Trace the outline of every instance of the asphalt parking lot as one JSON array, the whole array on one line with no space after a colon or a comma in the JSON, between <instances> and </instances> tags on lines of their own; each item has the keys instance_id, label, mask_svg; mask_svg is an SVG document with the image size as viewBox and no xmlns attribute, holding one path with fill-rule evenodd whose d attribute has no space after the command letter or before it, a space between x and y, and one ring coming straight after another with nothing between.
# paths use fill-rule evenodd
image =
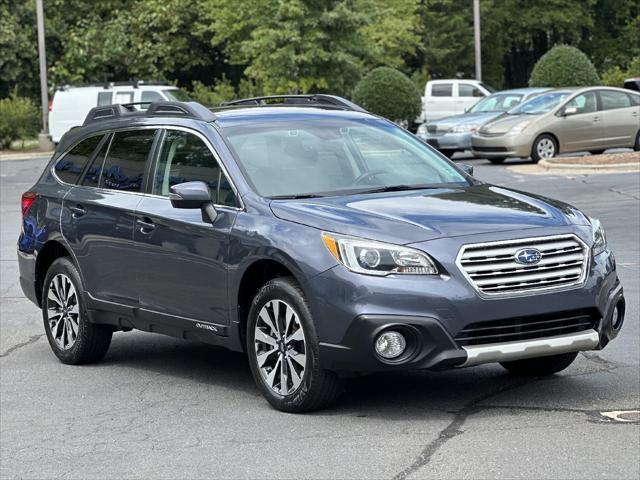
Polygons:
<instances>
[{"instance_id":1,"label":"asphalt parking lot","mask_svg":"<svg viewBox=\"0 0 640 480\"><path fill-rule=\"evenodd\" d=\"M509 168L471 159L479 179L545 195L575 204L588 214L601 219L616 255L628 305L626 323L619 337L603 351L584 353L566 372L550 378L524 380L508 376L499 366L492 365L439 373L423 372L369 376L349 381L343 400L330 410L304 415L285 414L271 409L255 387L245 357L214 347L141 332L116 333L105 361L95 365L76 367L60 364L48 348L39 310L22 296L18 281L15 245L19 232L20 196L40 173L45 159L0 162L1 183L0 242L0 478L401 478L639 478L640 423L609 420L602 412L640 409L640 340L639 301L640 261L640 173L596 175L526 175Z\"/></svg>"}]
</instances>

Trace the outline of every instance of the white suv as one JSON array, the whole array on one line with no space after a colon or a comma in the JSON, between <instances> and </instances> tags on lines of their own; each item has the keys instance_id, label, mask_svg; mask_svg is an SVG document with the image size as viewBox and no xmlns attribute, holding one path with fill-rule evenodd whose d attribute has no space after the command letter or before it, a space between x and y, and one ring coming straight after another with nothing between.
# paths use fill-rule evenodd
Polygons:
<instances>
[{"instance_id":1,"label":"white suv","mask_svg":"<svg viewBox=\"0 0 640 480\"><path fill-rule=\"evenodd\" d=\"M172 85L153 83L145 83L141 82L112 83L84 86L65 86L57 89L49 108L49 128L52 141L57 144L65 133L71 129L82 125L88 113L93 107L105 105L160 101L164 100L171 101L191 101L187 93Z\"/></svg>"},{"instance_id":2,"label":"white suv","mask_svg":"<svg viewBox=\"0 0 640 480\"><path fill-rule=\"evenodd\" d=\"M426 83L424 96L422 98L422 112L420 117L417 122L422 123L431 121L446 117L464 113L468 109L484 97L489 95L496 90L477 80L471 79L444 79L442 80L431 80Z\"/></svg>"}]
</instances>

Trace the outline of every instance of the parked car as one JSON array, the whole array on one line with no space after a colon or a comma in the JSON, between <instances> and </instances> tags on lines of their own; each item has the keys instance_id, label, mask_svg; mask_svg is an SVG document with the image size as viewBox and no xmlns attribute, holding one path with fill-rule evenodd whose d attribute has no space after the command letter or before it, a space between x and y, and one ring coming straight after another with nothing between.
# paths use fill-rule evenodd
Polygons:
<instances>
[{"instance_id":1,"label":"parked car","mask_svg":"<svg viewBox=\"0 0 640 480\"><path fill-rule=\"evenodd\" d=\"M339 397L343 377L364 372L454 368L496 362L518 375L549 375L569 367L579 351L602 348L617 335L624 321L625 299L602 225L568 204L478 181L468 174L470 168L455 164L405 130L338 97L313 95L247 99L213 112L196 103L157 102L143 112L117 105L92 109L82 127L67 133L38 181L22 197L23 222L18 244L20 283L27 297L41 308L46 336L55 355L67 365L98 361L107 353L114 331L138 329L245 351L255 380L264 397L276 408L295 413L320 408ZM263 105L267 101L279 101L282 105Z\"/></svg>"},{"instance_id":2,"label":"parked car","mask_svg":"<svg viewBox=\"0 0 640 480\"><path fill-rule=\"evenodd\" d=\"M609 148L626 147L640 150L640 94L625 89L604 87L559 89L540 95L509 111L505 115L485 124L472 138L472 151L475 156L487 158L493 163L501 163L508 157L532 158L536 162L545 158L551 158L560 153L587 151L597 155Z\"/></svg>"},{"instance_id":3,"label":"parked car","mask_svg":"<svg viewBox=\"0 0 640 480\"><path fill-rule=\"evenodd\" d=\"M636 91L640 91L640 77L626 79L623 86L627 89Z\"/></svg>"},{"instance_id":4,"label":"parked car","mask_svg":"<svg viewBox=\"0 0 640 480\"><path fill-rule=\"evenodd\" d=\"M458 151L471 150L471 135L484 124L500 116L506 111L539 94L549 90L544 88L523 88L503 91L491 94L466 110L463 114L447 117L420 125L416 134L428 143L436 148L449 157Z\"/></svg>"},{"instance_id":5,"label":"parked car","mask_svg":"<svg viewBox=\"0 0 640 480\"><path fill-rule=\"evenodd\" d=\"M494 89L479 81L472 79L450 79L446 80L431 80L426 83L424 95L422 98L422 112L420 117L415 121L418 123L428 122L442 118L464 113L465 109L469 108L484 97L489 95L494 92Z\"/></svg>"},{"instance_id":6,"label":"parked car","mask_svg":"<svg viewBox=\"0 0 640 480\"><path fill-rule=\"evenodd\" d=\"M81 126L90 110L95 107L116 104L124 104L140 102L149 102L165 100L174 101L190 101L188 94L174 86L156 83L131 82L81 86L65 86L58 88L55 92L49 108L49 128L52 141L57 144L65 133L72 128Z\"/></svg>"}]
</instances>

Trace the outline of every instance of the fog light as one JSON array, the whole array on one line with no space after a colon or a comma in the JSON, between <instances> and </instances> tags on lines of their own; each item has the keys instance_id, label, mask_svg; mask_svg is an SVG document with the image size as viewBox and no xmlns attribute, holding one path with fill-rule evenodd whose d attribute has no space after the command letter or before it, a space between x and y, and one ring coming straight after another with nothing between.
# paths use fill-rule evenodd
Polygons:
<instances>
[{"instance_id":1,"label":"fog light","mask_svg":"<svg viewBox=\"0 0 640 480\"><path fill-rule=\"evenodd\" d=\"M386 359L391 359L396 358L403 354L406 348L406 339L402 334L396 331L385 331L378 336L375 343L376 352L382 357Z\"/></svg>"}]
</instances>

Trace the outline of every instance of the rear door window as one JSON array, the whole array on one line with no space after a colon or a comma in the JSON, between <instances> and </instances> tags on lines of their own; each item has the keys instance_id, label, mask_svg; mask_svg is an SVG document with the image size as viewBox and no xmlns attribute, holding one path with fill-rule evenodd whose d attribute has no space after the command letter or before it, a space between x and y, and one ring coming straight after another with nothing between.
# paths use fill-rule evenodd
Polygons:
<instances>
[{"instance_id":1,"label":"rear door window","mask_svg":"<svg viewBox=\"0 0 640 480\"><path fill-rule=\"evenodd\" d=\"M99 179L98 187L116 190L134 192L142 191L142 185L146 163L149 157L155 136L157 130L149 129L124 131L115 132Z\"/></svg>"},{"instance_id":2,"label":"rear door window","mask_svg":"<svg viewBox=\"0 0 640 480\"><path fill-rule=\"evenodd\" d=\"M55 164L55 171L57 176L64 182L70 184L76 184L86 166L92 157L94 152L103 138L105 134L100 134L88 138L80 142L74 147Z\"/></svg>"},{"instance_id":3,"label":"rear door window","mask_svg":"<svg viewBox=\"0 0 640 480\"><path fill-rule=\"evenodd\" d=\"M631 107L632 106L631 101L629 97L625 92L609 91L604 90L599 92L602 108L604 110L608 110Z\"/></svg>"},{"instance_id":4,"label":"rear door window","mask_svg":"<svg viewBox=\"0 0 640 480\"><path fill-rule=\"evenodd\" d=\"M441 83L439 84L432 84L432 91L431 95L434 97L452 97L452 83Z\"/></svg>"},{"instance_id":5,"label":"rear door window","mask_svg":"<svg viewBox=\"0 0 640 480\"><path fill-rule=\"evenodd\" d=\"M153 193L158 195L167 196L170 192L170 187L181 183L193 181L204 181L209 188L211 197L217 205L236 206L235 195L217 160L207 145L197 136L187 132L174 130L167 130L162 144L154 178Z\"/></svg>"}]
</instances>

